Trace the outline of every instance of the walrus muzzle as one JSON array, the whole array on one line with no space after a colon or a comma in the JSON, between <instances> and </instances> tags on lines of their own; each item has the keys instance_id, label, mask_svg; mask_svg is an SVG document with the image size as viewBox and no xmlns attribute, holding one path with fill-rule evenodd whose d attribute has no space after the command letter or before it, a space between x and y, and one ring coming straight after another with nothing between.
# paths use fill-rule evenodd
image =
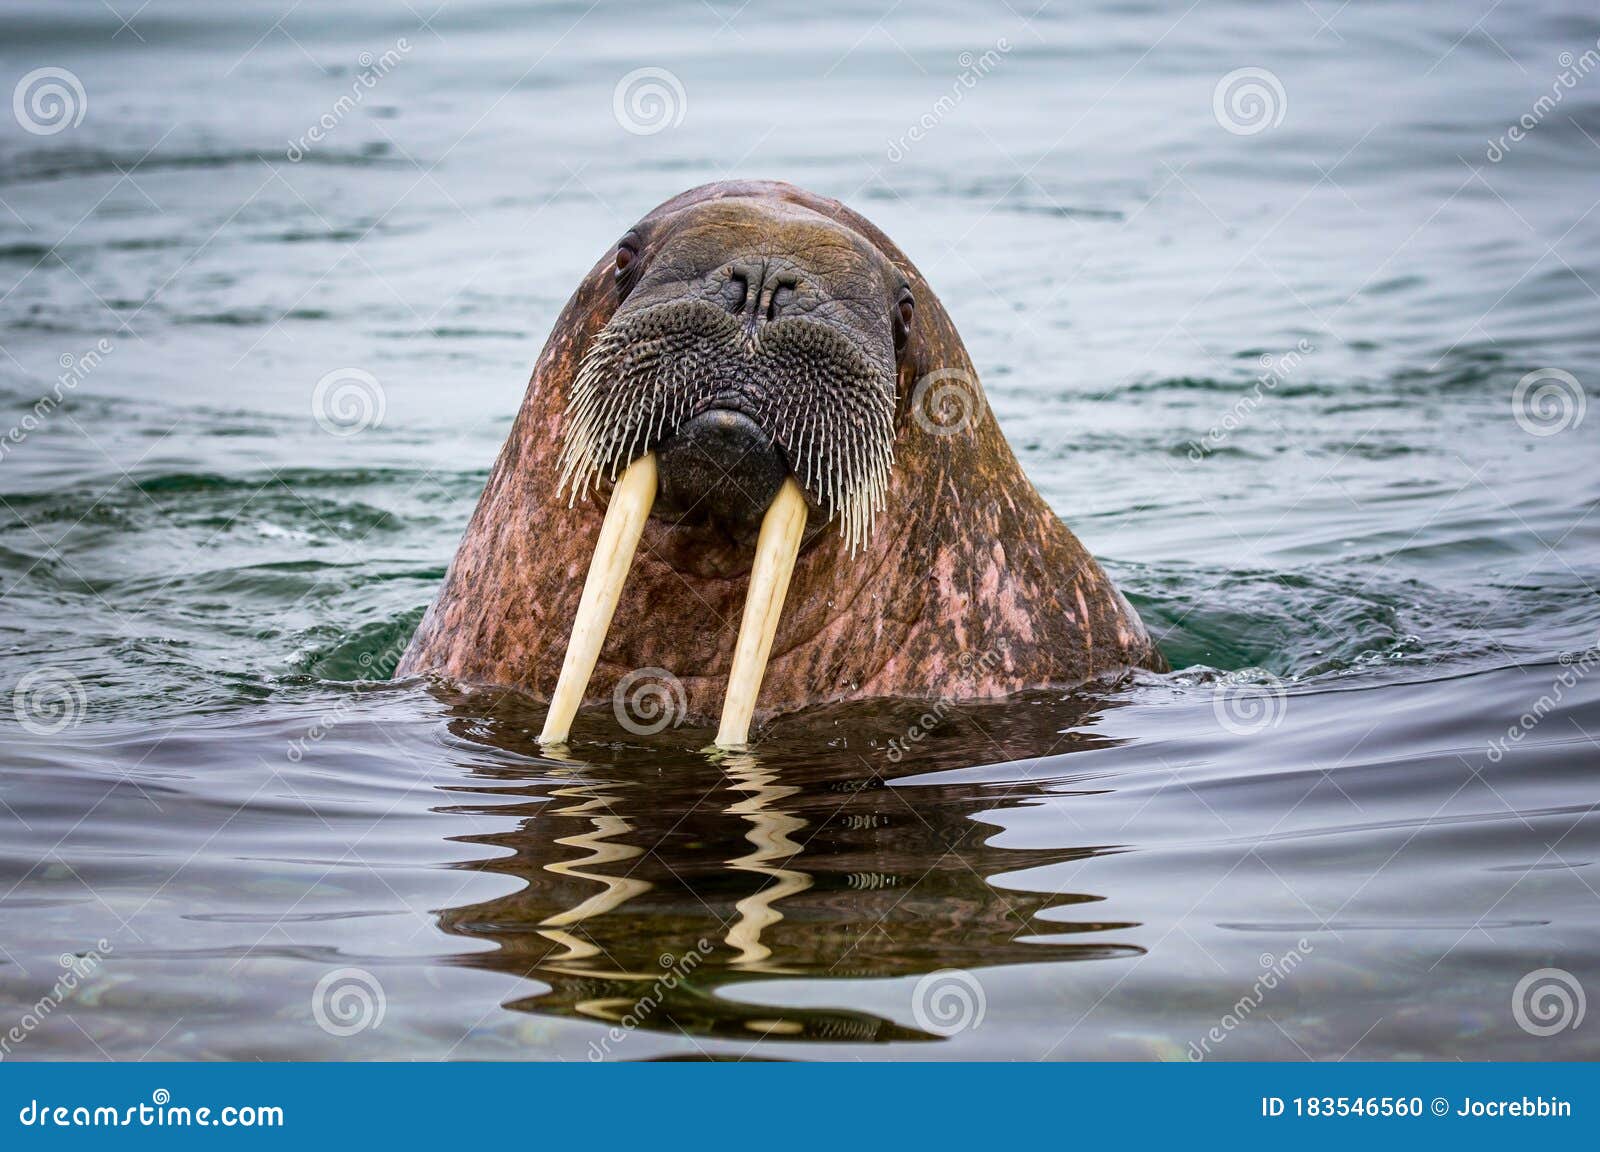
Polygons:
<instances>
[{"instance_id":1,"label":"walrus muzzle","mask_svg":"<svg viewBox=\"0 0 1600 1152\"><path fill-rule=\"evenodd\" d=\"M685 423L659 450L660 490L658 496L659 508L670 516L711 520L736 531L758 524L791 471L783 452L756 420L732 408L708 409Z\"/></svg>"},{"instance_id":2,"label":"walrus muzzle","mask_svg":"<svg viewBox=\"0 0 1600 1152\"><path fill-rule=\"evenodd\" d=\"M738 539L759 523L744 612L733 654L717 741L723 747L744 745L808 516L836 519L852 553L866 542L887 488L894 444L895 364L892 342L852 330L847 322L813 315L759 317L750 309L723 307L714 276L702 292L620 309L596 337L579 371L563 422L562 483L574 502L604 478L614 482L541 741L563 741L591 677L648 516L721 523Z\"/></svg>"}]
</instances>

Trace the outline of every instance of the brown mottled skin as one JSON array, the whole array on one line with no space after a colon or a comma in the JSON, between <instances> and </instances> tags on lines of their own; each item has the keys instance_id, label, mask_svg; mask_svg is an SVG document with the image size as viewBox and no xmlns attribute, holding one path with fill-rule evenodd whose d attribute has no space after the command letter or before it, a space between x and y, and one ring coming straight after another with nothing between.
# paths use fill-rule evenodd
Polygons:
<instances>
[{"instance_id":1,"label":"brown mottled skin","mask_svg":"<svg viewBox=\"0 0 1600 1152\"><path fill-rule=\"evenodd\" d=\"M797 262L841 244L870 249L911 286L916 310L898 362L895 457L891 484L866 550L852 560L836 526L813 512L761 687L759 717L823 702L880 697L973 698L1079 683L1104 672L1165 665L1133 608L1029 482L987 408L961 432L937 436L912 416L911 398L918 379L941 368L977 377L959 335L922 276L885 235L844 205L779 182L727 182L691 190L665 203L639 223L643 262L679 233L730 246L725 258L738 258L759 235ZM591 339L619 305L612 252L584 278L562 313L535 367L527 394L440 591L399 664L398 675L433 674L469 685L513 687L545 700L555 685L610 486L572 506L558 490L562 419L575 373ZM691 718L710 721L719 713L746 592L749 542L653 517L648 523L585 701L608 702L620 677L637 668L663 667L683 681ZM894 308L891 284L884 311Z\"/></svg>"}]
</instances>

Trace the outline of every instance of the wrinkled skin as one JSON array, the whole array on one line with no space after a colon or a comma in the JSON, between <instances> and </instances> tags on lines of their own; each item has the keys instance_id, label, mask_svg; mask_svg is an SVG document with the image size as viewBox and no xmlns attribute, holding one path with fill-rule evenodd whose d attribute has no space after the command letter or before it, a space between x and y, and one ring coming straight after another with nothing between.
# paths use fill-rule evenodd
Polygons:
<instances>
[{"instance_id":1,"label":"wrinkled skin","mask_svg":"<svg viewBox=\"0 0 1600 1152\"><path fill-rule=\"evenodd\" d=\"M778 446L805 486L810 518L761 689L759 717L818 703L878 697L990 697L1030 688L1073 685L1108 671L1165 666L1136 613L1027 480L976 387L976 374L950 319L914 267L883 233L841 204L781 183L712 184L683 194L650 213L622 242L631 252L619 261L614 250L587 275L559 319L535 367L526 397L444 582L397 669L399 675L434 674L466 684L517 688L543 700L553 690L609 491L606 474L570 507L562 483L563 426L580 367L604 327L671 303L713 330L778 333L785 320L817 350L823 367L806 388L836 388L834 353L853 355L852 401L870 424L874 370L894 379L886 410L894 445L881 506L864 548L853 558L825 492ZM609 702L620 678L639 668L663 668L681 679L691 719L710 720L719 712L746 591L756 514L724 492L691 490L702 480L684 470L675 500L660 499L645 530L585 701ZM776 387L749 349L788 346L756 334L742 354L717 344L696 375L721 381L699 404L721 407L731 392ZM734 490L762 489L765 448L756 446L747 465L737 453L715 461ZM649 441L670 463L673 427ZM728 269L746 269L742 294ZM663 490L672 488L673 471L663 464ZM765 435L782 441L769 415Z\"/></svg>"}]
</instances>

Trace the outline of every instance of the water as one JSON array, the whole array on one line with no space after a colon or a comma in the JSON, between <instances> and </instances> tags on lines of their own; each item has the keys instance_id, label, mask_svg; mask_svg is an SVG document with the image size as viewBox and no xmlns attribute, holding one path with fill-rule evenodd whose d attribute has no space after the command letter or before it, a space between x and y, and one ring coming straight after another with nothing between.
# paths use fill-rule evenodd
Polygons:
<instances>
[{"instance_id":1,"label":"water","mask_svg":"<svg viewBox=\"0 0 1600 1152\"><path fill-rule=\"evenodd\" d=\"M6 84L41 66L70 68L87 94L83 121L49 136L0 125L0 381L8 428L54 387L65 355L93 366L0 459L0 688L45 713L6 725L0 792L0 1022L24 1021L8 1057L506 1057L1595 1058L1598 1032L1512 1010L1518 981L1543 968L1597 988L1600 481L1594 467L1599 422L1558 379L1551 409L1517 420L1515 385L1539 368L1600 381L1600 75L1584 73L1496 163L1490 149L1600 37L1592 6L1504 2L1488 10L1415 2L1381 7L1099 4L1086 10L826 5L786 19L733 5L451 4L433 16L390 7L149 6L125 28L99 3L10 4L0 45ZM1176 670L1058 695L938 710L898 703L816 711L780 721L750 758L708 763L702 730L629 737L605 713L580 719L570 762L540 756L537 707L384 677L440 581L555 314L579 277L635 217L682 188L727 176L779 176L844 199L883 226L918 262L959 324L1023 466L1138 606ZM353 367L381 382L382 423L341 438L311 418L317 380ZM635 136L612 113L618 79L653 65L682 83L682 123ZM1235 135L1212 111L1218 78L1248 66L1275 74L1264 130ZM24 1016L61 976L63 952L93 971L40 1021ZM392 64L356 107L334 113L362 66L390 51ZM294 147L326 113L326 138Z\"/></svg>"}]
</instances>

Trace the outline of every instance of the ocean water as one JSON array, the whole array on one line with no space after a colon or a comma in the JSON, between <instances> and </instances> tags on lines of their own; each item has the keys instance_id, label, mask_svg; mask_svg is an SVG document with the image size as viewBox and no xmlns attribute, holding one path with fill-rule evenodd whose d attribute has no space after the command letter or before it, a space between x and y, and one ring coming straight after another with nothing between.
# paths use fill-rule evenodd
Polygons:
<instances>
[{"instance_id":1,"label":"ocean water","mask_svg":"<svg viewBox=\"0 0 1600 1152\"><path fill-rule=\"evenodd\" d=\"M1600 1035L1580 1007L1600 985L1600 413L1584 411L1600 382L1600 22L1591 4L970 4L759 6L728 3L132 4L8 3L0 21L0 323L0 1054L7 1058L1595 1058ZM726 177L780 177L847 201L894 236L942 295L1026 471L1140 609L1175 670L999 703L822 708L777 721L748 756L710 762L700 729L630 735L605 710L580 718L567 759L541 755L537 705L387 677L452 555L553 319L577 280L637 216L683 188Z\"/></svg>"}]
</instances>

